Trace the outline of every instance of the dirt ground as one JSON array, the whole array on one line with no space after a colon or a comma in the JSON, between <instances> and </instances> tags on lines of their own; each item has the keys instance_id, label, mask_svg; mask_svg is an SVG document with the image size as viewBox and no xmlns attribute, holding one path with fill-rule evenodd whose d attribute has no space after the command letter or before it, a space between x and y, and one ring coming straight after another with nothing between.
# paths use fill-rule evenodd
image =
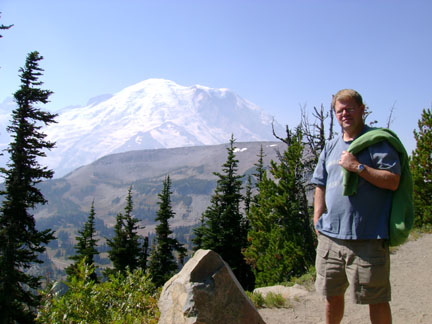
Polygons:
<instances>
[{"instance_id":1,"label":"dirt ground","mask_svg":"<svg viewBox=\"0 0 432 324\"><path fill-rule=\"evenodd\" d=\"M391 268L392 300L391 305L394 324L401 324L432 323L432 234L426 234L416 240L409 241L397 249L391 256ZM325 323L324 312L324 299L313 291L303 298L289 301L293 308L273 309L261 309L259 312L267 324L286 324L290 323L309 324ZM357 324L370 323L369 318L368 306L353 304L346 295L345 315L342 321L343 324Z\"/></svg>"}]
</instances>

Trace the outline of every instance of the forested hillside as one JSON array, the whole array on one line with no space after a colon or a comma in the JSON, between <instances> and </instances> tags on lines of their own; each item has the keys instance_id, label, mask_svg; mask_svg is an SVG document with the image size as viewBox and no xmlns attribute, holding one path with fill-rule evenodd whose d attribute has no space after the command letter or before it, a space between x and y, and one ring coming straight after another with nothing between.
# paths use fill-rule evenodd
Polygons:
<instances>
[{"instance_id":1,"label":"forested hillside","mask_svg":"<svg viewBox=\"0 0 432 324\"><path fill-rule=\"evenodd\" d=\"M162 189L163 178L167 175L171 177L172 203L174 216L170 223L175 236L190 249L192 249L191 236L193 228L197 226L201 215L210 203L210 197L216 185L216 177L213 172L218 171L226 158L226 149L229 144L166 149L145 150L114 154L102 158L91 164L82 167L59 179L52 179L40 184L41 191L49 202L45 205L38 206L35 215L38 228L43 229L50 228L56 232L56 240L51 241L48 247L49 257L61 270L72 261L66 259L74 253L75 236L86 220L93 200L95 208L95 226L100 240L98 249L102 253L95 258L96 263L106 266L109 262L106 253L108 249L105 243L105 237L112 237L116 214L124 209L128 188L132 187L135 217L140 221L140 234L150 234L150 243L153 237L157 207L157 196ZM280 141L273 142L258 142L236 143L235 153L239 161L239 173L242 177L242 182L246 184L247 176L255 172L255 166L262 146L263 152L263 166L268 169L271 160L278 161L278 154L286 148L286 144Z\"/></svg>"}]
</instances>

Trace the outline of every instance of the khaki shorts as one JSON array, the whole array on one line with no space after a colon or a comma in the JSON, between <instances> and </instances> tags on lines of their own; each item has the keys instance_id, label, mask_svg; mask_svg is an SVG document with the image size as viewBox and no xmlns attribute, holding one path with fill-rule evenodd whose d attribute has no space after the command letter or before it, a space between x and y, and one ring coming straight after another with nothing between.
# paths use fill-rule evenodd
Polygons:
<instances>
[{"instance_id":1,"label":"khaki shorts","mask_svg":"<svg viewBox=\"0 0 432 324\"><path fill-rule=\"evenodd\" d=\"M353 301L358 304L373 304L391 301L390 272L390 263L388 243L387 240L342 240L328 237L319 233L316 260L316 269L317 275L315 285L317 291L325 296L339 296L344 294L348 286L350 287L350 294Z\"/></svg>"}]
</instances>

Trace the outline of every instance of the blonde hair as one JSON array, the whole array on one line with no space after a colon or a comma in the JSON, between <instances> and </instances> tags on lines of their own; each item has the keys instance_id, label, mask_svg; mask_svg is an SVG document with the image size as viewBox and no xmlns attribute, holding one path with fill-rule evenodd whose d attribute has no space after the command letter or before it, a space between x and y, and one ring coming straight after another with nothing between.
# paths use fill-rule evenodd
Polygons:
<instances>
[{"instance_id":1,"label":"blonde hair","mask_svg":"<svg viewBox=\"0 0 432 324\"><path fill-rule=\"evenodd\" d=\"M333 95L331 106L334 110L336 102L337 101L342 100L350 98L354 100L359 106L363 106L363 100L361 95L356 91L352 89L343 89L338 91L335 95Z\"/></svg>"}]
</instances>

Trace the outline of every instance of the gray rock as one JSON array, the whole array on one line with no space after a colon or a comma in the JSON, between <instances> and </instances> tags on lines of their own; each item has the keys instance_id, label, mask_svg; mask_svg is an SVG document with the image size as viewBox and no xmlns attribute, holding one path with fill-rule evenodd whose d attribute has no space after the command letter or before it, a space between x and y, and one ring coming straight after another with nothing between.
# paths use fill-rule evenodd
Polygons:
<instances>
[{"instance_id":1,"label":"gray rock","mask_svg":"<svg viewBox=\"0 0 432 324\"><path fill-rule=\"evenodd\" d=\"M229 267L218 254L210 250L198 250L193 257L188 261L180 272L165 283L158 304L161 313L159 324L265 324L260 315L245 293Z\"/></svg>"}]
</instances>

